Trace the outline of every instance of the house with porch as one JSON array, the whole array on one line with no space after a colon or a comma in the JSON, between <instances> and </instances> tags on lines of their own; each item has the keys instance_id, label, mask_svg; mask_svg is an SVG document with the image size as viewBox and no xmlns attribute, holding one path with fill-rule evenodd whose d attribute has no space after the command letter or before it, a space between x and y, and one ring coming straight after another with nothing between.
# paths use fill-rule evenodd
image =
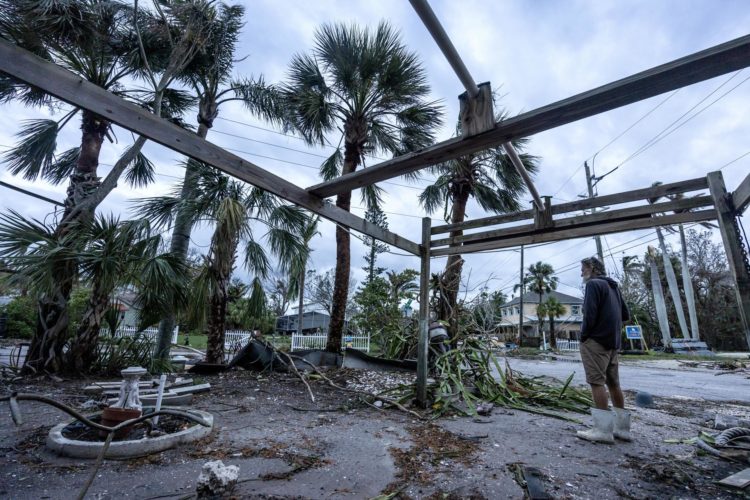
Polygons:
<instances>
[{"instance_id":1,"label":"house with porch","mask_svg":"<svg viewBox=\"0 0 750 500\"><path fill-rule=\"evenodd\" d=\"M583 299L555 291L541 295L543 303L551 296L563 305L565 312L559 317L555 319L555 331L557 339L579 340L582 320L582 309ZM523 296L523 329L524 343L538 344L542 342L542 336L539 331L539 319L537 315L537 309L539 302L539 294L527 291ZM521 315L521 301L519 296L501 306L501 320L497 329L504 341L513 341L518 340L519 326ZM549 328L549 320L545 317L543 321L543 330L548 336Z\"/></svg>"}]
</instances>

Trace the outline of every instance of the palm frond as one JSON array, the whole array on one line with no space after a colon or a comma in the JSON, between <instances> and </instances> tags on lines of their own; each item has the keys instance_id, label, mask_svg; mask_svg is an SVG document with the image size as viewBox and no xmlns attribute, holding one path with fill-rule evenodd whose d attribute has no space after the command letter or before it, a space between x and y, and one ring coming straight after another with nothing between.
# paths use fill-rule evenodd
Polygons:
<instances>
[{"instance_id":1,"label":"palm frond","mask_svg":"<svg viewBox=\"0 0 750 500\"><path fill-rule=\"evenodd\" d=\"M163 196L159 197L155 197L139 199L132 202L132 211L138 216L150 220L155 226L160 227L168 226L176 215L181 205L180 198L175 196Z\"/></svg>"},{"instance_id":2,"label":"palm frond","mask_svg":"<svg viewBox=\"0 0 750 500\"><path fill-rule=\"evenodd\" d=\"M320 172L321 177L326 181L332 180L340 176L341 174L343 163L343 154L341 148L337 148L321 165Z\"/></svg>"},{"instance_id":3,"label":"palm frond","mask_svg":"<svg viewBox=\"0 0 750 500\"><path fill-rule=\"evenodd\" d=\"M263 278L267 277L270 267L270 263L264 247L258 242L254 240L245 241L244 263L245 267L252 273Z\"/></svg>"},{"instance_id":4,"label":"palm frond","mask_svg":"<svg viewBox=\"0 0 750 500\"><path fill-rule=\"evenodd\" d=\"M365 204L366 209L370 209L372 207L380 207L382 203L382 199L383 189L375 184L371 184L363 187L360 191L362 203Z\"/></svg>"},{"instance_id":5,"label":"palm frond","mask_svg":"<svg viewBox=\"0 0 750 500\"><path fill-rule=\"evenodd\" d=\"M125 173L125 180L131 187L145 187L155 181L155 165L145 156L141 149L135 156L131 162L127 167ZM124 151L123 156L129 154L131 147L129 147Z\"/></svg>"},{"instance_id":6,"label":"palm frond","mask_svg":"<svg viewBox=\"0 0 750 500\"><path fill-rule=\"evenodd\" d=\"M266 239L272 252L278 259L282 271L288 271L290 267L295 260L299 260L300 255L304 255L307 251L306 245L300 241L296 235L282 229L271 227L266 235Z\"/></svg>"},{"instance_id":7,"label":"palm frond","mask_svg":"<svg viewBox=\"0 0 750 500\"><path fill-rule=\"evenodd\" d=\"M65 151L61 154L57 155L53 163L47 168L42 170L42 177L46 180L55 185L57 185L67 180L71 174L75 171L80 153L80 147L75 147Z\"/></svg>"},{"instance_id":8,"label":"palm frond","mask_svg":"<svg viewBox=\"0 0 750 500\"><path fill-rule=\"evenodd\" d=\"M243 105L254 115L260 117L266 121L289 128L292 120L283 92L272 85L265 84L264 78L260 77L254 80L245 78L236 80L230 86L237 99L240 99Z\"/></svg>"},{"instance_id":9,"label":"palm frond","mask_svg":"<svg viewBox=\"0 0 750 500\"><path fill-rule=\"evenodd\" d=\"M8 169L14 176L22 173L24 178L31 180L37 179L43 171L48 170L54 163L54 155L56 148L56 142L59 129L58 124L55 120L39 119L37 120L26 120L21 123L21 131L16 134L19 141L16 146L4 153L3 157L7 164Z\"/></svg>"},{"instance_id":10,"label":"palm frond","mask_svg":"<svg viewBox=\"0 0 750 500\"><path fill-rule=\"evenodd\" d=\"M267 301L264 288L263 288L261 279L259 277L255 277L252 282L251 287L252 291L247 302L247 308L245 312L248 317L253 317L258 318L262 317L265 313L267 305Z\"/></svg>"},{"instance_id":11,"label":"palm frond","mask_svg":"<svg viewBox=\"0 0 750 500\"><path fill-rule=\"evenodd\" d=\"M426 187L422 193L421 192L418 198L420 203L428 214L432 214L445 204L447 200L447 190L444 184L443 185L436 183Z\"/></svg>"}]
</instances>

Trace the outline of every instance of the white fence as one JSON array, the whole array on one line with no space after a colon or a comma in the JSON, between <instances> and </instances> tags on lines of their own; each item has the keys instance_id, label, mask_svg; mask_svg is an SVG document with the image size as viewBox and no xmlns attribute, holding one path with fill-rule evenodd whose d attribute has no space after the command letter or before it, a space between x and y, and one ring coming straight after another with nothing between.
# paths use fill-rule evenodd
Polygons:
<instances>
[{"instance_id":1,"label":"white fence","mask_svg":"<svg viewBox=\"0 0 750 500\"><path fill-rule=\"evenodd\" d=\"M291 350L316 349L325 349L327 342L327 334L309 335L299 335L297 332L292 334ZM343 348L347 347L367 352L370 350L370 338L368 334L367 336L343 336L341 344Z\"/></svg>"},{"instance_id":2,"label":"white fence","mask_svg":"<svg viewBox=\"0 0 750 500\"><path fill-rule=\"evenodd\" d=\"M226 331L224 344L226 349L238 350L246 345L252 336L252 333L248 331ZM132 337L139 333L148 339L151 343L156 343L158 334L158 327L151 327L144 330L140 331L133 327L122 327L115 331L115 337ZM171 341L172 344L178 344L179 326L175 326ZM99 333L104 336L109 336L110 332L108 328L102 328Z\"/></svg>"},{"instance_id":3,"label":"white fence","mask_svg":"<svg viewBox=\"0 0 750 500\"><path fill-rule=\"evenodd\" d=\"M248 331L238 330L225 331L225 348L234 350L238 350L248 344L252 337L252 333Z\"/></svg>"},{"instance_id":4,"label":"white fence","mask_svg":"<svg viewBox=\"0 0 750 500\"><path fill-rule=\"evenodd\" d=\"M557 349L561 351L576 351L576 352L580 350L580 342L577 340L573 340L557 339L556 341Z\"/></svg>"},{"instance_id":5,"label":"white fence","mask_svg":"<svg viewBox=\"0 0 750 500\"><path fill-rule=\"evenodd\" d=\"M140 331L134 327L120 327L115 332L115 337L132 337L139 333L143 336L149 339L150 342L156 342L158 335L158 327L150 327ZM172 344L176 344L178 340L179 326L175 326L171 341ZM106 336L110 336L110 332L109 328L102 328L100 331L100 335Z\"/></svg>"}]
</instances>

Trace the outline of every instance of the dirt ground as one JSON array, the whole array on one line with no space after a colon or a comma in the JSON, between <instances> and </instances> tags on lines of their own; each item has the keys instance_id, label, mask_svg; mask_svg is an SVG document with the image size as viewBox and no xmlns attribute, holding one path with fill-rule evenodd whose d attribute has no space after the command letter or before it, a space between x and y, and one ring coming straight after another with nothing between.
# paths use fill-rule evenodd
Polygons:
<instances>
[{"instance_id":1,"label":"dirt ground","mask_svg":"<svg viewBox=\"0 0 750 500\"><path fill-rule=\"evenodd\" d=\"M395 409L384 410L362 402L357 395L332 388L322 380L310 381L316 400L313 404L304 385L293 375L233 371L222 375L201 377L196 381L211 383L212 391L196 396L192 406L215 414L215 431L203 441L143 458L104 462L86 498L190 499L203 463L217 459L240 468L240 481L234 492L235 498L366 499L397 492L392 498L524 498L525 492L514 473L520 465L540 468L545 489L551 498L744 498L743 493L719 487L714 482L749 466L699 454L692 445L667 443L663 440L695 437L718 411L748 416L750 406L694 400L659 400L657 409L633 408L634 442L600 446L576 439L575 432L581 425L543 416L497 408L487 418L456 417L427 422ZM70 419L60 411L37 403L21 402L25 423L15 428L7 404L0 406L0 497L16 499L74 499L89 476L94 460L60 458L45 449L44 441L51 426ZM26 380L4 385L3 391L38 392L78 407L89 398L80 393L87 381ZM383 376L367 372L340 369L330 375L340 383L358 387L377 387Z\"/></svg>"}]
</instances>

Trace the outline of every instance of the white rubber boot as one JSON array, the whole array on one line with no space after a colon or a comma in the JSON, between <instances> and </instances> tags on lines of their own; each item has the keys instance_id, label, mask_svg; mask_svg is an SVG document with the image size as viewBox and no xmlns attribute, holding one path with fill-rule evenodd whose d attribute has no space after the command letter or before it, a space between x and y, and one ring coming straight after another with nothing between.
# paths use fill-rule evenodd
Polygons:
<instances>
[{"instance_id":1,"label":"white rubber boot","mask_svg":"<svg viewBox=\"0 0 750 500\"><path fill-rule=\"evenodd\" d=\"M624 409L618 408L613 408L614 421L613 434L615 438L625 441L632 441L631 431L630 433L631 416L630 412Z\"/></svg>"},{"instance_id":2,"label":"white rubber boot","mask_svg":"<svg viewBox=\"0 0 750 500\"><path fill-rule=\"evenodd\" d=\"M593 426L591 429L584 431L577 431L577 437L594 442L606 443L610 444L614 443L613 429L614 427L614 414L608 410L601 410L592 408L591 412L593 419Z\"/></svg>"}]
</instances>

